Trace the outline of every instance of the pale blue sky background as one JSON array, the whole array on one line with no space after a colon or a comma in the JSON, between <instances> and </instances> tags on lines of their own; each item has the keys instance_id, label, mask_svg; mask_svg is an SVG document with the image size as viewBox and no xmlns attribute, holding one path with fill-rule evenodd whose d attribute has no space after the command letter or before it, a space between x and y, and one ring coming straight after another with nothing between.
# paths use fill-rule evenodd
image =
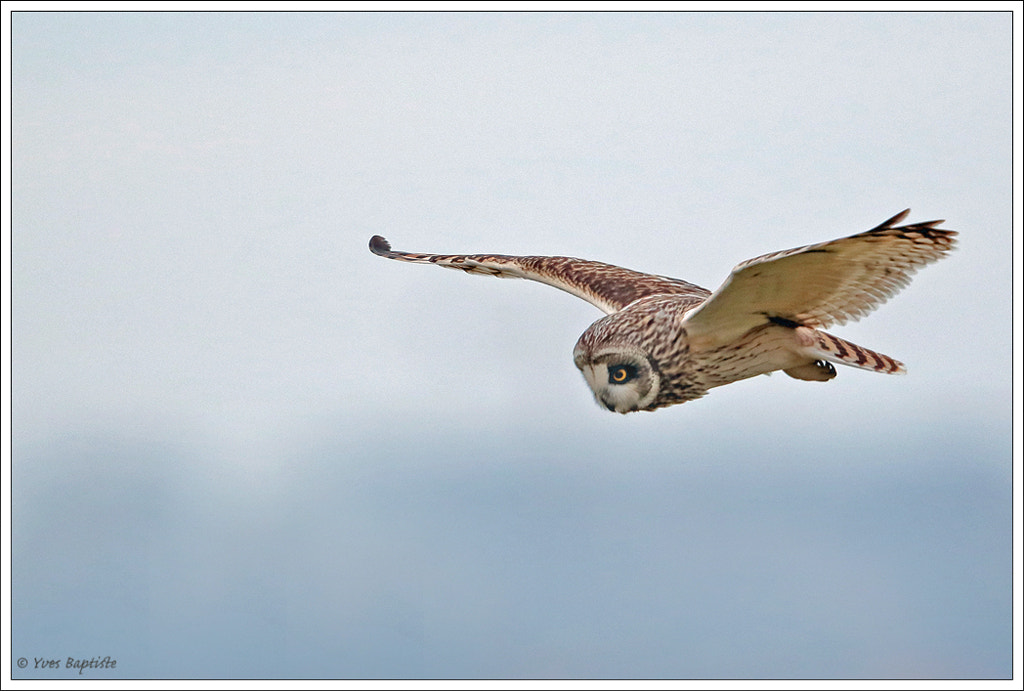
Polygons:
<instances>
[{"instance_id":1,"label":"pale blue sky background","mask_svg":"<svg viewBox=\"0 0 1024 691\"><path fill-rule=\"evenodd\" d=\"M17 14L12 19L13 656L30 660L20 677L69 675L32 669L34 657L115 657L115 677L1007 677L1011 672L1011 44L1010 14ZM492 280L380 260L365 249L372 233L410 251L563 254L598 259L716 287L735 263L759 254L863 231L910 205L913 220L944 218L961 233L960 249L867 319L835 332L908 363L906 378L846 370L825 386L774 375L738 383L685 406L621 417L599 409L570 357L577 336L601 314L588 304L539 284Z\"/></svg>"}]
</instances>

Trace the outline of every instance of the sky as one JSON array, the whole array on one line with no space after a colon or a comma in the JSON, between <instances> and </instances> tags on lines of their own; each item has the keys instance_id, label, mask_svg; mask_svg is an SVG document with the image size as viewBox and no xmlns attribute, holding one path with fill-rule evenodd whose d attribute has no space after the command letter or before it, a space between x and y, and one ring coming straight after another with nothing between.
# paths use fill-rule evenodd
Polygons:
<instances>
[{"instance_id":1,"label":"sky","mask_svg":"<svg viewBox=\"0 0 1024 691\"><path fill-rule=\"evenodd\" d=\"M11 17L11 653L14 679L333 678L1007 679L1012 673L1012 254L1012 19L1010 13L53 13L15 12ZM598 407L570 355L578 335L602 314L587 303L538 283L496 280L383 260L367 251L369 236L383 234L400 251L575 255L717 287L742 259L867 230L908 206L914 222L940 218L960 233L958 249L874 313L833 333L906 362L908 376L892 377L845 368L827 385L776 375L739 382L681 406L620 417ZM67 661L108 657L116 668L68 669Z\"/></svg>"}]
</instances>

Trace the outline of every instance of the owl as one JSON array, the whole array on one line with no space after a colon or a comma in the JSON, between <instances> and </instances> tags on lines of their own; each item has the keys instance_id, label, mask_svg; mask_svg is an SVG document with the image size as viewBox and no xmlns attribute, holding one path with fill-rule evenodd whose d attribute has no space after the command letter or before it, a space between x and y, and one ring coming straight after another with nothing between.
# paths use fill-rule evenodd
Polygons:
<instances>
[{"instance_id":1,"label":"owl","mask_svg":"<svg viewBox=\"0 0 1024 691\"><path fill-rule=\"evenodd\" d=\"M566 291L595 305L606 314L583 332L574 349L574 361L601 406L617 413L653 410L697 399L713 388L779 370L799 380L826 382L837 376L833 363L888 374L905 374L903 363L828 333L823 329L861 318L906 286L917 269L941 258L955 246L957 232L936 227L942 220L898 226L909 213L909 208L871 230L832 241L771 253L738 264L715 292L676 278L643 273L601 262L558 256L460 255L423 254L394 251L384 237L372 236L368 247L375 254L390 259L441 266L476 274L535 280Z\"/></svg>"}]
</instances>

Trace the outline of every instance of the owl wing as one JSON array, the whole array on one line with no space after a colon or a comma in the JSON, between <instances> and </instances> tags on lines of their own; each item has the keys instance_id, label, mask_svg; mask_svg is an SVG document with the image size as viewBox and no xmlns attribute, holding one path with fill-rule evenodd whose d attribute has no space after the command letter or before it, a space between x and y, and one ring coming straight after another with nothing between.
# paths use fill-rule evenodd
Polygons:
<instances>
[{"instance_id":1,"label":"owl wing","mask_svg":"<svg viewBox=\"0 0 1024 691\"><path fill-rule=\"evenodd\" d=\"M760 256L737 265L724 283L701 305L686 315L685 322L691 341L705 339L704 344L724 344L769 321L822 328L863 317L905 287L918 269L943 257L955 244L956 231L935 228L942 220L897 226L909 213L908 209L872 229L849 237Z\"/></svg>"},{"instance_id":2,"label":"owl wing","mask_svg":"<svg viewBox=\"0 0 1024 691\"><path fill-rule=\"evenodd\" d=\"M402 261L431 264L472 273L507 278L519 278L537 281L565 291L589 302L608 314L616 312L638 299L652 295L671 294L691 299L694 305L706 300L711 291L678 279L643 273L604 263L568 257L489 255L482 254L464 255L446 255L413 253L394 251L384 237L374 236L369 243L370 250L379 256Z\"/></svg>"}]
</instances>

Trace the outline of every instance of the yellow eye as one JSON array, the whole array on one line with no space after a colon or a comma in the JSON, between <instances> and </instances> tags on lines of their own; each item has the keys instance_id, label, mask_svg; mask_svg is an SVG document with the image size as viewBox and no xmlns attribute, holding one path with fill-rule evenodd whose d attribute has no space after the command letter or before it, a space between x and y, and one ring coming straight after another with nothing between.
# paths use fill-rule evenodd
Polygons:
<instances>
[{"instance_id":1,"label":"yellow eye","mask_svg":"<svg viewBox=\"0 0 1024 691\"><path fill-rule=\"evenodd\" d=\"M626 382L635 377L637 373L637 371L635 367L628 365L622 365L609 368L609 382L615 384L621 384Z\"/></svg>"}]
</instances>

